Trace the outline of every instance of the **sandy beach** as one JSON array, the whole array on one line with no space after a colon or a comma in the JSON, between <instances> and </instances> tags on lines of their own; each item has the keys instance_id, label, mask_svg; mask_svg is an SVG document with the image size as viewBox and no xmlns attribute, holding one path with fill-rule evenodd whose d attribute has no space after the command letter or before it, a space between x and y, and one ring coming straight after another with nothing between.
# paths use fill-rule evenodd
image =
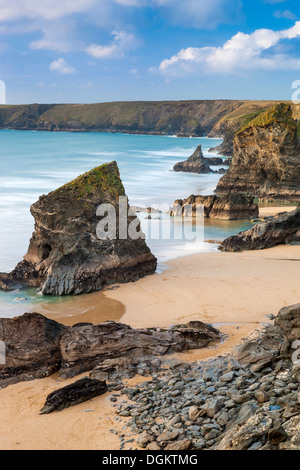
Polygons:
<instances>
[{"instance_id":1,"label":"sandy beach","mask_svg":"<svg viewBox=\"0 0 300 470\"><path fill-rule=\"evenodd\" d=\"M204 359L218 355L226 354L246 336L265 323L271 322L266 316L271 313L276 315L283 306L298 303L300 298L299 277L300 246L281 246L263 251L236 253L203 253L176 259L168 262L161 274L156 274L132 283L122 285L115 289L80 297L74 301L81 302L85 312L74 319L64 314L48 311L48 316L68 324L83 320L97 322L112 318L135 327L168 326L195 320L212 323L227 335L227 340L204 350L192 351L181 356L184 360L191 361ZM49 378L14 385L0 391L0 401L2 428L0 442L0 449L96 449L113 450L119 448L119 439L108 431L114 422L114 429L121 425L116 422L109 394L72 408L47 416L38 416L47 395L56 389L78 379L63 381L54 376ZM105 305L105 318L101 320L92 306ZM109 318L110 307L113 315ZM91 305L87 306L87 298ZM94 314L89 317L89 311Z\"/></svg>"}]
</instances>

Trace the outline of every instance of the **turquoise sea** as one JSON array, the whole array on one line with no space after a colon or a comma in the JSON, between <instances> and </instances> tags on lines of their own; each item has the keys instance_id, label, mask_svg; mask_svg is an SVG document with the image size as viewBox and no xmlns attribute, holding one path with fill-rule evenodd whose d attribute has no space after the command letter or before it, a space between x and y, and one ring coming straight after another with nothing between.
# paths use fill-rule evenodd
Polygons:
<instances>
[{"instance_id":1,"label":"turquoise sea","mask_svg":"<svg viewBox=\"0 0 300 470\"><path fill-rule=\"evenodd\" d=\"M83 173L103 163L117 160L122 179L131 205L143 206L158 205L172 205L176 199L188 197L192 194L212 194L220 176L215 174L205 175L197 175L172 172L175 163L187 159L200 143L205 156L214 156L207 150L218 145L223 141L217 139L199 138L177 138L173 136L155 136L102 133L57 133L1 130L0 135L1 148L0 153L1 172L0 177L0 272L7 272L13 269L26 252L33 229L33 219L30 213L30 205L37 200L40 195L46 194ZM163 263L169 259L200 251L217 250L216 243L190 243L183 240L147 240L148 244L159 260L159 269L163 269ZM243 222L206 221L205 240L214 241L221 240L232 234L236 233L246 226ZM0 292L0 313L5 314L18 299L26 297L28 302L41 301L41 297L37 297L35 292L9 293ZM142 213L141 219L146 232L146 215ZM159 221L152 222L154 228ZM167 223L168 216L164 215L164 219Z\"/></svg>"}]
</instances>

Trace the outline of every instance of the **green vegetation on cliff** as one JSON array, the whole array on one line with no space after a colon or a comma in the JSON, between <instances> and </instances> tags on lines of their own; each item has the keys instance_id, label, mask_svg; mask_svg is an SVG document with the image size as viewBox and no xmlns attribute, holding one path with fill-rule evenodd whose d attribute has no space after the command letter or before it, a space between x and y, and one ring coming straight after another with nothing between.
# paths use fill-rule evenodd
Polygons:
<instances>
[{"instance_id":1,"label":"green vegetation on cliff","mask_svg":"<svg viewBox=\"0 0 300 470\"><path fill-rule=\"evenodd\" d=\"M277 124L281 124L286 127L290 128L292 130L296 130L298 125L296 120L293 117L293 112L292 108L289 104L285 103L280 103L280 104L273 106L266 111L251 119L240 129L239 134L245 130L250 127L266 127L270 125Z\"/></svg>"},{"instance_id":2,"label":"green vegetation on cliff","mask_svg":"<svg viewBox=\"0 0 300 470\"><path fill-rule=\"evenodd\" d=\"M196 100L194 101L167 101L121 102L86 104L75 104L41 105L37 104L27 105L0 106L0 129L35 130L45 131L100 132L124 132L128 133L189 136L224 137L230 148L236 133L262 114L271 107L280 104L274 101ZM293 115L296 119L300 117L300 105L293 105Z\"/></svg>"},{"instance_id":3,"label":"green vegetation on cliff","mask_svg":"<svg viewBox=\"0 0 300 470\"><path fill-rule=\"evenodd\" d=\"M119 170L116 162L104 164L78 177L74 180L66 184L54 192L55 193L70 191L75 192L77 199L85 199L94 192L97 191L97 197L99 196L99 192L104 193L109 193L113 198L117 198L120 196L125 195L125 190L121 180Z\"/></svg>"}]
</instances>

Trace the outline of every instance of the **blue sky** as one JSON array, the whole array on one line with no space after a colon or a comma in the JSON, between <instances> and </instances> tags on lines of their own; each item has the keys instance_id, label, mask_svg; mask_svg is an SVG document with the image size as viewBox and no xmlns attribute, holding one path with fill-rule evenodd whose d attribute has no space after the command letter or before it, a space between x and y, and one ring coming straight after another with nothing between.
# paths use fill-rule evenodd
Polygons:
<instances>
[{"instance_id":1,"label":"blue sky","mask_svg":"<svg viewBox=\"0 0 300 470\"><path fill-rule=\"evenodd\" d=\"M7 103L74 103L128 100L242 99L290 99L292 94L292 83L300 78L300 0L21 0L0 0L0 78L7 83Z\"/></svg>"}]
</instances>

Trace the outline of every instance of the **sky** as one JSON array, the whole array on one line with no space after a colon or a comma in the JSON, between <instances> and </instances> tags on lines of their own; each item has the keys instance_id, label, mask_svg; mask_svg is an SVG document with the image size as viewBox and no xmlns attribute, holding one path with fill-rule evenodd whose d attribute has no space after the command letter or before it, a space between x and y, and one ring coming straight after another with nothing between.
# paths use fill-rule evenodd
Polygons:
<instances>
[{"instance_id":1,"label":"sky","mask_svg":"<svg viewBox=\"0 0 300 470\"><path fill-rule=\"evenodd\" d=\"M293 83L300 80L300 0L20 0L0 0L0 80L6 83L6 104L49 103L86 103L111 101L156 100L232 99L292 99ZM0 81L0 91L4 87Z\"/></svg>"}]
</instances>

